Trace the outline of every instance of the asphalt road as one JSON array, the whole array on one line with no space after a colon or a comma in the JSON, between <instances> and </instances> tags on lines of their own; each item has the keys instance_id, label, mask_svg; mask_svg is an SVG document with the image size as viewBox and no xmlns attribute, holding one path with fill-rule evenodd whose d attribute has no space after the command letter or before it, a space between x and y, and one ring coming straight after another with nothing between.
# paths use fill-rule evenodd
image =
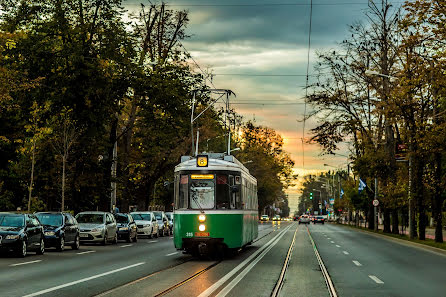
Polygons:
<instances>
[{"instance_id":1,"label":"asphalt road","mask_svg":"<svg viewBox=\"0 0 446 297\"><path fill-rule=\"evenodd\" d=\"M333 282L339 296L445 296L446 282L446 256L422 249L397 243L345 227L329 224L308 226L281 222L281 224L259 223L259 239L239 253L221 262L209 259L194 259L175 250L171 237L143 239L131 244L121 242L117 245L100 246L96 245L83 246L77 251L68 249L62 253L48 250L44 256L30 255L23 259L4 256L0 256L0 296L111 296L154 296L181 282L185 283L171 291L165 292L165 296L270 296L277 281L294 235L296 239L280 296L329 296L325 280L321 272L310 238L310 234L314 241Z\"/></svg>"}]
</instances>

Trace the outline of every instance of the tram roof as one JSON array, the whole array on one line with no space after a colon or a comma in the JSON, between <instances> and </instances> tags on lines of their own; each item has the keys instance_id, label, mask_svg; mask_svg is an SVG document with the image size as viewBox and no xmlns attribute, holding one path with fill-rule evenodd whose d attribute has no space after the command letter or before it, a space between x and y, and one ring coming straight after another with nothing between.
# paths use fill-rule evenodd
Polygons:
<instances>
[{"instance_id":1,"label":"tram roof","mask_svg":"<svg viewBox=\"0 0 446 297\"><path fill-rule=\"evenodd\" d=\"M196 157L188 156L181 156L181 163L175 167L175 171L188 170L232 170L237 169L246 173L250 174L248 169L239 161L235 157L231 155L219 154L213 153L208 154L208 167L202 168L204 167L198 167L197 164Z\"/></svg>"}]
</instances>

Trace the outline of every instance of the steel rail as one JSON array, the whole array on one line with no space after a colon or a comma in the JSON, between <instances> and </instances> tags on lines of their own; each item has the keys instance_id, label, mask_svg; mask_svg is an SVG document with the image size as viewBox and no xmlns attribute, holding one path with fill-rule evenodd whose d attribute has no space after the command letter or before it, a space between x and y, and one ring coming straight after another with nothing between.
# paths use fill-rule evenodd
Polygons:
<instances>
[{"instance_id":1,"label":"steel rail","mask_svg":"<svg viewBox=\"0 0 446 297\"><path fill-rule=\"evenodd\" d=\"M275 297L279 296L281 288L282 288L284 283L285 277L289 264L292 254L292 252L294 248L296 236L298 230L297 226L296 229L294 233L293 239L288 250L288 252L283 265L279 278L270 296Z\"/></svg>"},{"instance_id":2,"label":"steel rail","mask_svg":"<svg viewBox=\"0 0 446 297\"><path fill-rule=\"evenodd\" d=\"M336 290L328 272L319 253L316 245L307 226L307 232L312 243L314 251L323 275L329 292L331 297L338 297Z\"/></svg>"}]
</instances>

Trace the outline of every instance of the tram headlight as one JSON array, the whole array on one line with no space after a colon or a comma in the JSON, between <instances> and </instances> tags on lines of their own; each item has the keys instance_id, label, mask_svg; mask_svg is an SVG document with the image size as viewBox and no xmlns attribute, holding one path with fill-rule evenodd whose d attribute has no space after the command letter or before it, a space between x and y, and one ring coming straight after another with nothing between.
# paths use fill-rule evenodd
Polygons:
<instances>
[{"instance_id":1,"label":"tram headlight","mask_svg":"<svg viewBox=\"0 0 446 297\"><path fill-rule=\"evenodd\" d=\"M199 227L199 231L204 232L206 230L206 226L204 224L200 224Z\"/></svg>"},{"instance_id":2,"label":"tram headlight","mask_svg":"<svg viewBox=\"0 0 446 297\"><path fill-rule=\"evenodd\" d=\"M204 214L200 214L202 215L199 215L198 219L200 222L204 222L206 220L206 216Z\"/></svg>"}]
</instances>

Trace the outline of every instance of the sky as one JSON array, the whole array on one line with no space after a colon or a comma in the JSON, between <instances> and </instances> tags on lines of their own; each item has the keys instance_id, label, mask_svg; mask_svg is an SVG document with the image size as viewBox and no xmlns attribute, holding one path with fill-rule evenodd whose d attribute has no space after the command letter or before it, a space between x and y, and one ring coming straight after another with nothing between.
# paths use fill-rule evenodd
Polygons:
<instances>
[{"instance_id":1,"label":"sky","mask_svg":"<svg viewBox=\"0 0 446 297\"><path fill-rule=\"evenodd\" d=\"M188 10L191 19L186 32L192 36L182 43L202 69L208 69L214 74L212 81L216 88L231 89L237 96L231 98L231 106L247 120L254 120L258 124L273 128L283 136L286 150L295 162L295 172L301 176L334 169L334 167L346 167L347 158L340 155L348 155L348 144L344 144L336 156L324 156L318 144L306 144L302 146L302 136L306 139L312 136L310 129L317 125L317 118L311 118L306 121L304 135L302 122L305 106L305 92L310 16L310 0L172 0L167 3L174 9ZM349 25L358 21L365 21L364 13L367 8L368 0L313 0L309 77L309 82L313 82L313 67L316 60L316 52L326 51L336 49L339 43L349 36ZM289 190L289 200L292 211L298 206L299 187ZM130 0L123 3L130 10L136 9L141 1ZM394 0L395 5L401 5L402 1ZM307 114L311 112L311 106L307 106Z\"/></svg>"}]
</instances>

